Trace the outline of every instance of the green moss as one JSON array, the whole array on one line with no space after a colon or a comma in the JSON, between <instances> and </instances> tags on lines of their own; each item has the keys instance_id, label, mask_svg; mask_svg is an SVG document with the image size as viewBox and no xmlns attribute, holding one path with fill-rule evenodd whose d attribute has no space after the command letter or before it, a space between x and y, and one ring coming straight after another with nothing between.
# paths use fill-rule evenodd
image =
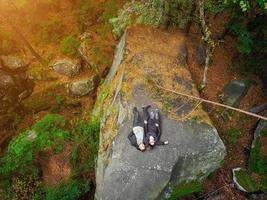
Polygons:
<instances>
[{"instance_id":1,"label":"green moss","mask_svg":"<svg viewBox=\"0 0 267 200\"><path fill-rule=\"evenodd\" d=\"M257 173L261 175L267 174L267 166L264 160L264 157L261 155L260 154L261 142L260 137L258 137L252 147L249 159L248 164L250 170Z\"/></svg>"},{"instance_id":2,"label":"green moss","mask_svg":"<svg viewBox=\"0 0 267 200\"><path fill-rule=\"evenodd\" d=\"M173 191L171 195L170 200L176 200L177 198L185 196L193 193L200 192L202 191L202 182L194 181L195 182L184 183L180 185L177 187L173 188Z\"/></svg>"},{"instance_id":3,"label":"green moss","mask_svg":"<svg viewBox=\"0 0 267 200\"><path fill-rule=\"evenodd\" d=\"M64 118L58 115L47 115L36 123L31 129L26 131L22 133L16 138L9 143L8 149L5 156L0 160L1 164L0 172L7 177L9 177L13 174L19 174L36 173L38 170L34 162L34 157L40 152L49 147L56 149L63 145L63 141L70 136L69 132L65 130L66 126L66 122Z\"/></svg>"},{"instance_id":4,"label":"green moss","mask_svg":"<svg viewBox=\"0 0 267 200\"><path fill-rule=\"evenodd\" d=\"M245 190L250 192L254 192L258 190L258 187L257 187L255 182L251 177L249 173L245 170L240 170L235 172L237 180L237 181Z\"/></svg>"},{"instance_id":5,"label":"green moss","mask_svg":"<svg viewBox=\"0 0 267 200\"><path fill-rule=\"evenodd\" d=\"M65 37L61 42L60 45L60 49L61 53L67 56L74 57L78 56L78 49L80 45L80 41L73 37L71 36L67 36L69 37Z\"/></svg>"},{"instance_id":6,"label":"green moss","mask_svg":"<svg viewBox=\"0 0 267 200\"><path fill-rule=\"evenodd\" d=\"M79 145L73 147L72 154L72 158L71 162L73 167L73 172L74 176L81 176L85 175L94 171L95 161L97 157L98 151L99 139L100 125L99 121L92 121L88 122L82 121L77 121L74 131L74 139L73 137L74 142Z\"/></svg>"},{"instance_id":7,"label":"green moss","mask_svg":"<svg viewBox=\"0 0 267 200\"><path fill-rule=\"evenodd\" d=\"M117 8L118 10L117 5L117 0L108 0L106 1L105 1L103 6L104 8L104 10L102 14L101 19L105 21L103 22L108 22L109 20L110 19L116 16Z\"/></svg>"},{"instance_id":8,"label":"green moss","mask_svg":"<svg viewBox=\"0 0 267 200\"><path fill-rule=\"evenodd\" d=\"M144 2L142 1L133 1L128 3L124 5L123 9L119 10L118 17L110 19L110 23L112 24L113 28L113 33L117 36L121 36L124 31L127 27L133 23L140 24L160 25L160 24L163 20L166 9L166 5L167 6L165 1L152 0L148 0Z\"/></svg>"},{"instance_id":9,"label":"green moss","mask_svg":"<svg viewBox=\"0 0 267 200\"><path fill-rule=\"evenodd\" d=\"M241 134L241 133L238 129L234 128L232 128L226 131L227 135L231 136L230 137L230 142L234 144L236 144Z\"/></svg>"}]
</instances>

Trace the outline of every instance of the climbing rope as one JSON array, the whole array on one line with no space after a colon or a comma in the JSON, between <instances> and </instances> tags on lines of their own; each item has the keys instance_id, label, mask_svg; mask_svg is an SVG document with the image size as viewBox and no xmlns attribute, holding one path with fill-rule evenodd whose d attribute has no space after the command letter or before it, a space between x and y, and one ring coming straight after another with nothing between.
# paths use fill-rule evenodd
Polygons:
<instances>
[{"instance_id":1,"label":"climbing rope","mask_svg":"<svg viewBox=\"0 0 267 200\"><path fill-rule=\"evenodd\" d=\"M251 112L250 112L240 109L230 106L220 103L212 101L202 98L187 94L181 92L175 91L171 89L166 88L158 84L153 80L150 81L154 82L155 86L166 91L182 96L192 99L201 100L199 101L207 103L222 107L239 112L247 115L252 116L257 118L262 119L267 121L267 118L263 116L255 114Z\"/></svg>"}]
</instances>

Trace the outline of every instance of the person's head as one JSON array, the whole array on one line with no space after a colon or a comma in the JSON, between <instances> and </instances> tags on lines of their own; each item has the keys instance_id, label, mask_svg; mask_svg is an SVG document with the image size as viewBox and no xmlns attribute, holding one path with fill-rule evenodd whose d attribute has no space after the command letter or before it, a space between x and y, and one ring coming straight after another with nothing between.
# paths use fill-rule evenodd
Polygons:
<instances>
[{"instance_id":1,"label":"person's head","mask_svg":"<svg viewBox=\"0 0 267 200\"><path fill-rule=\"evenodd\" d=\"M152 146L156 145L155 144L155 138L153 136L149 136L149 144Z\"/></svg>"},{"instance_id":2,"label":"person's head","mask_svg":"<svg viewBox=\"0 0 267 200\"><path fill-rule=\"evenodd\" d=\"M138 146L141 151L145 151L145 147L144 143L140 143L142 144L138 144L140 145Z\"/></svg>"}]
</instances>

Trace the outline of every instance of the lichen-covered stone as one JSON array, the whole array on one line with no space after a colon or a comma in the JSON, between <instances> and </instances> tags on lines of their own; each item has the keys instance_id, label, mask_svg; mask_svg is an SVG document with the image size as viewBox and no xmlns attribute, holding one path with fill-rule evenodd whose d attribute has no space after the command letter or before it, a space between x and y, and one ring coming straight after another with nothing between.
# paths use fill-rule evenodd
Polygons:
<instances>
[{"instance_id":1,"label":"lichen-covered stone","mask_svg":"<svg viewBox=\"0 0 267 200\"><path fill-rule=\"evenodd\" d=\"M94 111L94 116L100 119L101 123L100 142L96 173L96 181L97 185L95 198L99 200L140 199L169 199L173 187L183 183L202 180L219 167L225 155L225 147L209 118L198 103L170 93L155 86L156 83L166 88L197 96L198 92L191 79L191 75L183 62L177 62L177 58L184 53L182 46L186 45L183 33L170 33L147 27L136 27L128 30L126 34L121 40L117 49L113 65L107 78L98 93L98 97ZM131 146L127 138L132 127L132 110L134 106L139 107L150 104L155 108L160 108L162 116L162 140L169 140L169 145L156 147L143 153ZM176 48L180 51L172 51ZM184 108L184 104L189 105ZM183 77L178 79L174 77Z\"/></svg>"},{"instance_id":2,"label":"lichen-covered stone","mask_svg":"<svg viewBox=\"0 0 267 200\"><path fill-rule=\"evenodd\" d=\"M81 64L73 61L72 60L64 59L59 61L58 61L54 64L53 65L53 70L58 73L64 75L71 77L77 75L79 72L81 68Z\"/></svg>"},{"instance_id":3,"label":"lichen-covered stone","mask_svg":"<svg viewBox=\"0 0 267 200\"><path fill-rule=\"evenodd\" d=\"M26 66L26 64L21 58L14 56L0 56L0 63L1 61L4 66L5 67L6 67L12 70L15 70Z\"/></svg>"},{"instance_id":4,"label":"lichen-covered stone","mask_svg":"<svg viewBox=\"0 0 267 200\"><path fill-rule=\"evenodd\" d=\"M249 82L247 81L239 80L236 80L232 81L226 85L225 86L223 89L222 99L227 105L234 106L239 106L240 102L242 99L246 94L250 86Z\"/></svg>"},{"instance_id":5,"label":"lichen-covered stone","mask_svg":"<svg viewBox=\"0 0 267 200\"><path fill-rule=\"evenodd\" d=\"M78 97L86 95L95 89L97 85L98 81L98 77L96 76L92 76L88 78L79 79L81 80L74 81L68 84L67 87L69 93L74 96L78 96Z\"/></svg>"}]
</instances>

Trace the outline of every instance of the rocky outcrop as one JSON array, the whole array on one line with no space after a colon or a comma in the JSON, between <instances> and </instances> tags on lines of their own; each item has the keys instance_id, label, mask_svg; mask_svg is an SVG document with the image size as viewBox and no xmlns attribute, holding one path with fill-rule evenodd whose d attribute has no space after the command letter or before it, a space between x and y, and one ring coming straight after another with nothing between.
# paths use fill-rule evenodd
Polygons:
<instances>
[{"instance_id":1,"label":"rocky outcrop","mask_svg":"<svg viewBox=\"0 0 267 200\"><path fill-rule=\"evenodd\" d=\"M221 96L222 101L228 105L233 106L239 106L240 103L242 99L246 94L250 86L250 82L248 81L238 80L234 80L227 84L223 89L223 93Z\"/></svg>"},{"instance_id":2,"label":"rocky outcrop","mask_svg":"<svg viewBox=\"0 0 267 200\"><path fill-rule=\"evenodd\" d=\"M197 96L198 92L185 63L176 58L185 57L185 42L183 33L169 33L147 27L136 27L128 30L118 45L111 70L98 92L98 96L93 115L101 120L100 142L96 173L96 181L97 185L95 197L99 200L138 199L168 199L175 188L181 184L196 181L201 181L219 167L225 155L225 147L217 133L208 116L202 109L199 103L172 94L156 86L157 84L163 87ZM143 153L131 146L127 136L131 130L132 120L132 110L134 106L140 107L149 103L155 108L159 108L162 114L162 140L168 140L170 145L162 146L157 146L152 150L148 150Z\"/></svg>"},{"instance_id":3,"label":"rocky outcrop","mask_svg":"<svg viewBox=\"0 0 267 200\"><path fill-rule=\"evenodd\" d=\"M88 78L81 79L76 81L74 81L68 84L67 87L69 93L74 96L80 97L86 95L91 92L95 89L99 81L98 77L95 75Z\"/></svg>"},{"instance_id":4,"label":"rocky outcrop","mask_svg":"<svg viewBox=\"0 0 267 200\"><path fill-rule=\"evenodd\" d=\"M14 56L0 56L0 64L1 62L3 66L10 69L10 70L14 70L25 67L27 65L21 58Z\"/></svg>"},{"instance_id":5,"label":"rocky outcrop","mask_svg":"<svg viewBox=\"0 0 267 200\"><path fill-rule=\"evenodd\" d=\"M81 64L73 61L72 60L64 59L59 61L58 61L54 64L53 65L53 70L58 73L64 75L71 77L77 75L79 72L81 68Z\"/></svg>"}]
</instances>

